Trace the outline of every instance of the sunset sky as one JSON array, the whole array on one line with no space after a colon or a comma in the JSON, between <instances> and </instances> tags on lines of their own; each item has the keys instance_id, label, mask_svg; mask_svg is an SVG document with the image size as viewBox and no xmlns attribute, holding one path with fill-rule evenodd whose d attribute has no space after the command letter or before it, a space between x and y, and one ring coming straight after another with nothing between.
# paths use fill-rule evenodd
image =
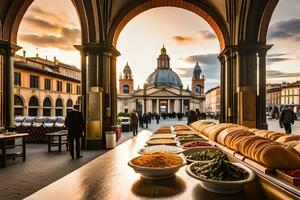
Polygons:
<instances>
[{"instance_id":1,"label":"sunset sky","mask_svg":"<svg viewBox=\"0 0 300 200\"><path fill-rule=\"evenodd\" d=\"M206 79L205 91L214 86L219 85L220 78L220 67L217 58L216 58L220 50L218 41L210 26L201 18L193 13L179 8L163 7L149 10L137 16L127 24L121 33L118 40L117 48L122 54L118 59L118 75L122 71L127 61L132 69L135 80L135 87L142 86L148 76L156 67L156 59L160 52L160 48L164 44L171 59L171 66L180 76L185 87L191 84L192 69L197 61L199 62ZM41 58L47 56L50 61L55 55L60 61L80 67L80 58L79 54L73 47L74 44L80 44L80 27L78 18L75 9L70 0L61 0L56 4L48 0L35 0L25 15L20 25L18 37L18 45L22 46L26 51L28 56L35 56L37 52ZM298 79L300 75L300 14L299 10L300 4L300 0L285 0L279 2L272 19L268 35L268 44L274 44L273 48L268 52L268 82L292 81ZM19 54L23 54L20 50Z\"/></svg>"}]
</instances>

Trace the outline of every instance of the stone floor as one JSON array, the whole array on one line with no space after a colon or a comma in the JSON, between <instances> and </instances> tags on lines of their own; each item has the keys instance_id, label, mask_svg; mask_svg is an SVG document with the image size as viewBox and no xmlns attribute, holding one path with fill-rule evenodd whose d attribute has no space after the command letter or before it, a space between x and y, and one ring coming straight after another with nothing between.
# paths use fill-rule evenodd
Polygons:
<instances>
[{"instance_id":1,"label":"stone floor","mask_svg":"<svg viewBox=\"0 0 300 200\"><path fill-rule=\"evenodd\" d=\"M76 160L71 160L67 151L60 152L55 152L47 153L47 144L28 144L27 149L27 161L23 163L19 160L13 161L9 161L6 168L0 169L0 200L15 200L24 198L44 187L68 174L84 165L97 157L102 155L109 150L86 151L82 151L83 158ZM174 119L169 120L160 120L160 124L156 124L156 120L149 124L148 130L155 131L159 126L163 125L186 124L186 120L180 121ZM279 127L278 120L268 120L269 130L284 132L284 130ZM132 137L132 132L122 133L122 137L118 144L120 144ZM300 121L296 121L293 127L293 133L300 134ZM143 130L140 127L139 131Z\"/></svg>"},{"instance_id":2,"label":"stone floor","mask_svg":"<svg viewBox=\"0 0 300 200\"><path fill-rule=\"evenodd\" d=\"M64 147L62 152L54 152L48 153L47 148L47 144L27 144L27 161L22 163L21 158L12 161L8 161L6 168L0 168L0 200L17 200L22 199L68 174L108 151L109 150L100 150L90 151L83 150L82 153L83 157L77 160L77 159L72 160ZM123 133L118 145L131 138L131 133Z\"/></svg>"}]
</instances>

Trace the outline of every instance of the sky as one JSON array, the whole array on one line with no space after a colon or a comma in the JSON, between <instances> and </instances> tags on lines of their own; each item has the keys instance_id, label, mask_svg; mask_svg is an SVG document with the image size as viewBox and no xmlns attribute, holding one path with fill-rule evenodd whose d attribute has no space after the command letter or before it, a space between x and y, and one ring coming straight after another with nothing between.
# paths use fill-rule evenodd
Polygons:
<instances>
[{"instance_id":1,"label":"sky","mask_svg":"<svg viewBox=\"0 0 300 200\"><path fill-rule=\"evenodd\" d=\"M219 43L212 29L205 20L193 13L179 8L164 7L147 10L131 20L123 29L118 39L117 48L122 55L118 57L117 66L118 76L128 61L133 73L135 84L135 88L142 87L148 76L156 67L156 60L160 52L161 48L164 44L171 59L171 68L178 73L185 87L191 86L192 69L198 61L205 77L205 91L220 84L220 65L217 58L220 51ZM80 54L74 49L73 44L81 44L79 20L75 9L70 0L60 0L59 3L55 4L48 0L35 0L26 13L20 25L18 36L18 45L22 46L28 56L35 56L37 52L41 58L47 57L51 61L55 55L62 62L74 65L80 68ZM274 83L285 81L294 81L300 78L300 14L299 10L300 4L300 0L286 0L280 1L274 13L269 27L267 43L274 45L268 53L267 66L267 82ZM20 50L19 54L23 54Z\"/></svg>"}]
</instances>

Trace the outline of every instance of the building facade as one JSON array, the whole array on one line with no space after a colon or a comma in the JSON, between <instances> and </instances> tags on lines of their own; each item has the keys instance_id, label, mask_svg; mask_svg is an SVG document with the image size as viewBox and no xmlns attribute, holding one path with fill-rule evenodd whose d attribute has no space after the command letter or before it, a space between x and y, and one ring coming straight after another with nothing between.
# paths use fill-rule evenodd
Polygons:
<instances>
[{"instance_id":1,"label":"building facade","mask_svg":"<svg viewBox=\"0 0 300 200\"><path fill-rule=\"evenodd\" d=\"M204 102L205 98L204 91L204 85L205 81L200 67L197 62L193 72L192 85L192 90L187 89L183 89L183 85L179 76L174 72L170 66L170 58L167 53L165 48L163 46L161 53L157 59L157 67L154 72L149 75L142 89L133 90L134 80L132 76L132 72L128 64L124 67L123 73L120 77L119 82L118 107L118 112L131 112L134 108L140 113L160 113L158 114L167 113L186 113L190 110L195 110L199 109L200 113L204 111Z\"/></svg>"},{"instance_id":2,"label":"building facade","mask_svg":"<svg viewBox=\"0 0 300 200\"><path fill-rule=\"evenodd\" d=\"M205 93L205 111L208 112L220 112L220 85L209 90Z\"/></svg>"},{"instance_id":3,"label":"building facade","mask_svg":"<svg viewBox=\"0 0 300 200\"><path fill-rule=\"evenodd\" d=\"M278 84L268 85L267 90L267 104L268 110L275 106L279 107L286 106L293 106L295 112L299 112L300 110L300 81L295 81L297 82L290 83L286 83Z\"/></svg>"},{"instance_id":4,"label":"building facade","mask_svg":"<svg viewBox=\"0 0 300 200\"><path fill-rule=\"evenodd\" d=\"M271 106L277 105L275 106L281 105L281 84L268 84L267 87L267 98L266 102L268 107L273 107Z\"/></svg>"},{"instance_id":5,"label":"building facade","mask_svg":"<svg viewBox=\"0 0 300 200\"><path fill-rule=\"evenodd\" d=\"M67 111L72 108L74 104L79 103L79 98L81 95L81 87L80 83L81 75L81 71L74 66L67 65L59 62L55 57L54 62L43 59L37 56L35 57L25 57L25 51L23 56L16 55L14 58L14 106L15 116L65 116Z\"/></svg>"}]
</instances>

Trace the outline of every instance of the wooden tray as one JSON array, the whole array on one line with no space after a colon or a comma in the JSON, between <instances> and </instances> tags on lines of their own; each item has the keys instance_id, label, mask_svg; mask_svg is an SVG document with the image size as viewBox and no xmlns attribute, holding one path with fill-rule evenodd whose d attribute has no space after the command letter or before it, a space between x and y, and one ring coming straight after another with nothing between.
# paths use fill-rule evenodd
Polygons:
<instances>
[{"instance_id":1,"label":"wooden tray","mask_svg":"<svg viewBox=\"0 0 300 200\"><path fill-rule=\"evenodd\" d=\"M296 186L300 186L300 178L290 176L282 171L277 169L276 168L276 173L278 177Z\"/></svg>"},{"instance_id":2,"label":"wooden tray","mask_svg":"<svg viewBox=\"0 0 300 200\"><path fill-rule=\"evenodd\" d=\"M242 161L257 169L262 172L266 174L274 174L275 170L264 165L250 159L245 157L246 158Z\"/></svg>"}]
</instances>

